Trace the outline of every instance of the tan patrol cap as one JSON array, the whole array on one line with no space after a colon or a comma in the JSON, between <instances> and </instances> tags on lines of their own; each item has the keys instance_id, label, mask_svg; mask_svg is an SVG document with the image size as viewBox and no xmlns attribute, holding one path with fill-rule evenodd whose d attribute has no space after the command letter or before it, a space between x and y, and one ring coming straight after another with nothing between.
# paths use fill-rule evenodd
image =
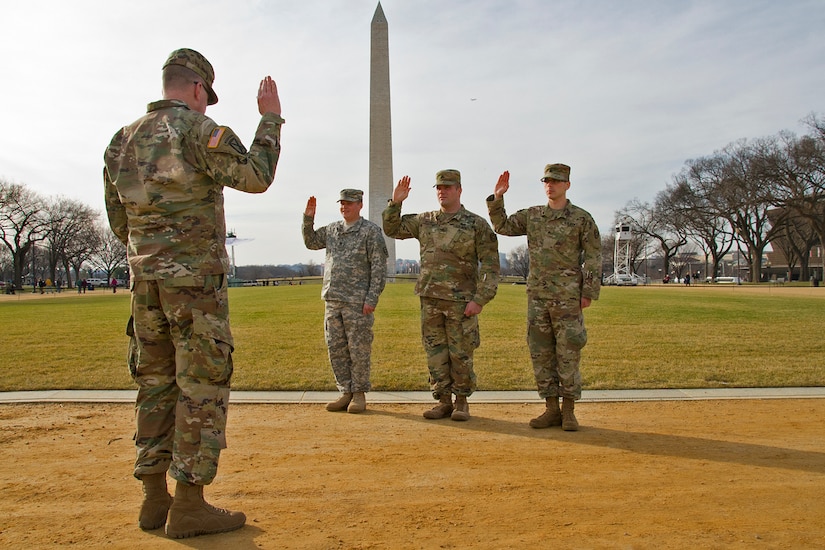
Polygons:
<instances>
[{"instance_id":1,"label":"tan patrol cap","mask_svg":"<svg viewBox=\"0 0 825 550\"><path fill-rule=\"evenodd\" d=\"M567 165L559 163L545 165L544 174L540 181L544 182L550 179L564 182L568 182L571 168Z\"/></svg>"},{"instance_id":2,"label":"tan patrol cap","mask_svg":"<svg viewBox=\"0 0 825 550\"><path fill-rule=\"evenodd\" d=\"M183 48L172 52L166 61L163 66L164 70L168 65L177 65L185 67L193 71L203 79L208 99L207 105L213 105L218 102L218 98L212 87L214 80L214 71L212 66L206 58L201 54L193 49Z\"/></svg>"},{"instance_id":3,"label":"tan patrol cap","mask_svg":"<svg viewBox=\"0 0 825 550\"><path fill-rule=\"evenodd\" d=\"M338 202L344 201L349 202L362 202L363 196L363 191L355 189L345 189L340 192L340 197Z\"/></svg>"},{"instance_id":4,"label":"tan patrol cap","mask_svg":"<svg viewBox=\"0 0 825 550\"><path fill-rule=\"evenodd\" d=\"M452 186L461 184L460 171L453 169L440 170L442 171L437 172L436 177L436 184L433 186L444 185Z\"/></svg>"}]
</instances>

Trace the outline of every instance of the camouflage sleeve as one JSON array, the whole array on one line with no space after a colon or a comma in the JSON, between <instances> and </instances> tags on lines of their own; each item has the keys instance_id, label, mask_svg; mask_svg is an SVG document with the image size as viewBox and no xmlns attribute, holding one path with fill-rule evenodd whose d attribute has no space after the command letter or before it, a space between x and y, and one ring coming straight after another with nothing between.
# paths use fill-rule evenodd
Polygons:
<instances>
[{"instance_id":1,"label":"camouflage sleeve","mask_svg":"<svg viewBox=\"0 0 825 550\"><path fill-rule=\"evenodd\" d=\"M267 190L273 181L280 154L280 129L284 121L280 116L267 112L261 119L249 152L234 132L228 127L216 125L210 118L205 121L201 130L202 150L207 172L214 181L221 185L250 193L261 193Z\"/></svg>"},{"instance_id":2,"label":"camouflage sleeve","mask_svg":"<svg viewBox=\"0 0 825 550\"><path fill-rule=\"evenodd\" d=\"M489 195L486 201L489 217L496 233L511 236L515 236L526 235L527 231L526 219L523 213L525 211L520 211L511 216L507 216L503 197L497 199L494 195Z\"/></svg>"},{"instance_id":3,"label":"camouflage sleeve","mask_svg":"<svg viewBox=\"0 0 825 550\"><path fill-rule=\"evenodd\" d=\"M303 215L302 231L304 243L307 248L311 250L315 250L324 249L326 246L327 234L327 230L326 226L322 227L317 230L314 229L314 218L306 215Z\"/></svg>"},{"instance_id":4,"label":"camouflage sleeve","mask_svg":"<svg viewBox=\"0 0 825 550\"><path fill-rule=\"evenodd\" d=\"M110 227L119 240L126 245L128 240L128 236L127 217L125 208L120 199L116 187L113 182L109 172L108 161L104 166L103 174L104 184L105 203ZM106 161L110 158L117 158L119 146L118 142L119 132L112 141L104 154L104 160Z\"/></svg>"},{"instance_id":5,"label":"camouflage sleeve","mask_svg":"<svg viewBox=\"0 0 825 550\"><path fill-rule=\"evenodd\" d=\"M391 238L399 239L418 238L419 234L419 218L417 214L410 214L401 216L401 205L392 203L382 212L383 228L384 232Z\"/></svg>"},{"instance_id":6,"label":"camouflage sleeve","mask_svg":"<svg viewBox=\"0 0 825 550\"><path fill-rule=\"evenodd\" d=\"M388 252L385 241L380 228L376 226L372 226L367 243L367 251L370 263L370 282L364 303L373 307L377 306L379 298L385 287L386 281Z\"/></svg>"},{"instance_id":7,"label":"camouflage sleeve","mask_svg":"<svg viewBox=\"0 0 825 550\"><path fill-rule=\"evenodd\" d=\"M588 215L582 229L582 272L583 278L582 297L589 298L596 301L599 298L600 290L602 262L601 243L598 227L592 217Z\"/></svg>"},{"instance_id":8,"label":"camouflage sleeve","mask_svg":"<svg viewBox=\"0 0 825 550\"><path fill-rule=\"evenodd\" d=\"M482 306L490 302L496 296L499 278L500 264L497 237L484 218L478 217L476 225L476 253L480 263L478 283L473 301Z\"/></svg>"}]
</instances>

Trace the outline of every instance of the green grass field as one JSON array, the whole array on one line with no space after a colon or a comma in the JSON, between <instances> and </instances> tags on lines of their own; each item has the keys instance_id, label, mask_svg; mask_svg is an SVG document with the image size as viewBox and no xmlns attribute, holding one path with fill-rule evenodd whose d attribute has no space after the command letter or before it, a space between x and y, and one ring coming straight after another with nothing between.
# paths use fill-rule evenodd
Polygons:
<instances>
[{"instance_id":1,"label":"green grass field","mask_svg":"<svg viewBox=\"0 0 825 550\"><path fill-rule=\"evenodd\" d=\"M825 342L822 337L825 314L825 288L709 285L690 287L667 285L644 287L603 287L601 299L585 312L589 342L583 353L582 371L585 389L825 386ZM125 324L129 315L129 293L97 291L85 294L3 296L0 300L0 364L4 371L0 391L52 389L133 389L125 364L126 343ZM231 288L230 293L231 321L236 344L234 390L335 390L323 336L323 308L319 284L294 286ZM372 377L374 390L428 390L426 363L420 340L418 302L411 283L388 284L376 313ZM480 318L482 344L474 356L479 390L531 390L535 388L525 338L526 294L523 285L501 284L497 298L486 307Z\"/></svg>"}]
</instances>

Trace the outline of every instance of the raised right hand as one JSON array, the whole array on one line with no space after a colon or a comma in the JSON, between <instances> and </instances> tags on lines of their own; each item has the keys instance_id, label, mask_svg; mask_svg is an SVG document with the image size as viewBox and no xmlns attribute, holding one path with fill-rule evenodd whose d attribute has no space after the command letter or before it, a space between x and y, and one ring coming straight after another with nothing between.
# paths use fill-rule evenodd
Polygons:
<instances>
[{"instance_id":1,"label":"raised right hand","mask_svg":"<svg viewBox=\"0 0 825 550\"><path fill-rule=\"evenodd\" d=\"M316 197L311 196L308 200L305 211L304 210L304 215L314 218L316 211Z\"/></svg>"},{"instance_id":2,"label":"raised right hand","mask_svg":"<svg viewBox=\"0 0 825 550\"><path fill-rule=\"evenodd\" d=\"M410 176L404 176L399 181L396 187L394 188L392 198L393 203L397 204L401 204L408 196L410 191Z\"/></svg>"},{"instance_id":3,"label":"raised right hand","mask_svg":"<svg viewBox=\"0 0 825 550\"><path fill-rule=\"evenodd\" d=\"M509 171L504 171L499 177L494 190L494 194L496 198L500 198L506 193L509 188Z\"/></svg>"},{"instance_id":4,"label":"raised right hand","mask_svg":"<svg viewBox=\"0 0 825 550\"><path fill-rule=\"evenodd\" d=\"M266 76L260 83L257 98L259 113L262 115L268 112L281 116L281 106L276 83L270 76Z\"/></svg>"}]
</instances>

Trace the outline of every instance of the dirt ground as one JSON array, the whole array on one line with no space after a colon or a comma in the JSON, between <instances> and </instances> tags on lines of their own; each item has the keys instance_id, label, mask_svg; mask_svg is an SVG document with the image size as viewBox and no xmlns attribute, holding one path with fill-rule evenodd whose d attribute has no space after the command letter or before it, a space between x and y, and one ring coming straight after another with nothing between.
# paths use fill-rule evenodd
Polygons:
<instances>
[{"instance_id":1,"label":"dirt ground","mask_svg":"<svg viewBox=\"0 0 825 550\"><path fill-rule=\"evenodd\" d=\"M97 548L306 548L311 549L550 548L557 544L570 548L825 548L825 399L595 403L579 403L580 432L529 429L527 422L541 407L534 404L472 404L470 422L424 420L421 405L371 404L365 414L327 413L321 405L231 405L228 430L229 447L222 456L218 477L206 490L207 499L219 506L245 511L248 525L236 532L175 541L166 538L162 530L143 532L136 525L141 486L133 477L132 406L121 404L0 404L0 548L92 547Z\"/></svg>"}]
</instances>

